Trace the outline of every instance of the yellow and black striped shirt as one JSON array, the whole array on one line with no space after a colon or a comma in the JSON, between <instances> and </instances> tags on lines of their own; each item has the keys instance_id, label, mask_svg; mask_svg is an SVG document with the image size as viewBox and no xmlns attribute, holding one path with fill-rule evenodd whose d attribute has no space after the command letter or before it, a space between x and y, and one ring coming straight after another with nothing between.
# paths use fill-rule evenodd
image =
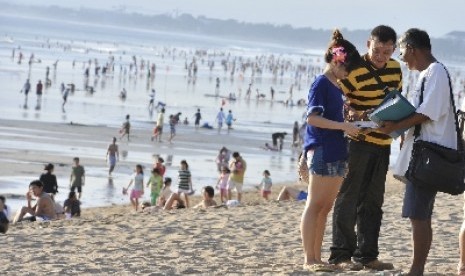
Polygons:
<instances>
[{"instance_id":1,"label":"yellow and black striped shirt","mask_svg":"<svg viewBox=\"0 0 465 276\"><path fill-rule=\"evenodd\" d=\"M390 89L397 89L398 91L402 91L402 73L399 62L391 58L387 63L384 68L379 69L372 67L376 74L378 74L384 84L379 83L374 76L366 66L371 66L366 55L362 57L367 61L362 63L362 66L352 71L346 79L338 81L348 101L350 107L358 113L377 107L385 97L384 89L387 85ZM389 145L393 141L389 136L382 133L373 131L366 134L364 141L380 145Z\"/></svg>"}]
</instances>

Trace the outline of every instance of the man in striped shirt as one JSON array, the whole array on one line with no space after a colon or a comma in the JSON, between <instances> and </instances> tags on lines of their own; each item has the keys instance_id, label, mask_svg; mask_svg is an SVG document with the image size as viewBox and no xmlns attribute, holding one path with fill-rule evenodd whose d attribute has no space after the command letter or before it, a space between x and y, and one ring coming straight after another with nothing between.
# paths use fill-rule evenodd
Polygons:
<instances>
[{"instance_id":1,"label":"man in striped shirt","mask_svg":"<svg viewBox=\"0 0 465 276\"><path fill-rule=\"evenodd\" d=\"M378 260L378 241L383 212L382 208L384 197L386 176L389 162L391 138L387 135L376 131L366 131L354 137L349 137L349 171L343 182L335 203L333 218L333 242L329 261L345 269L358 270L364 266L371 269L382 270L393 269L393 265ZM373 29L367 42L368 52L362 58L362 65L357 69L352 71L346 79L339 81L341 87L346 97L348 110L346 114L348 120L356 121L365 120L367 114L381 103L385 96L385 88L402 90L402 74L399 62L390 57L394 54L397 37L396 33L391 27L380 25ZM357 223L357 234L354 229Z\"/></svg>"}]
</instances>

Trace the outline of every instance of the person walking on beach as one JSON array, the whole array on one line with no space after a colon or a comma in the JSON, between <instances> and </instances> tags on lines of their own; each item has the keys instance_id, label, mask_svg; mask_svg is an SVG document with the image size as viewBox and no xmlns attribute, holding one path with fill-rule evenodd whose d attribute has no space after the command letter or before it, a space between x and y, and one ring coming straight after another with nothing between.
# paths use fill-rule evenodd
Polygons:
<instances>
[{"instance_id":1,"label":"person walking on beach","mask_svg":"<svg viewBox=\"0 0 465 276\"><path fill-rule=\"evenodd\" d=\"M200 109L197 109L197 111L194 115L195 120L194 123L195 129L198 130L200 126L200 121L202 117L201 116Z\"/></svg>"},{"instance_id":2,"label":"person walking on beach","mask_svg":"<svg viewBox=\"0 0 465 276\"><path fill-rule=\"evenodd\" d=\"M29 79L27 79L23 86L22 90L20 91L23 92L24 92L25 98L25 99L24 103L23 108L27 108L28 96L29 93L31 88L31 83L30 85Z\"/></svg>"},{"instance_id":3,"label":"person walking on beach","mask_svg":"<svg viewBox=\"0 0 465 276\"><path fill-rule=\"evenodd\" d=\"M54 165L50 163L46 165L45 164L44 170L47 172L42 174L41 175L39 179L43 184L44 185L43 190L46 193L50 194L53 200L55 196L58 192L58 187L56 175L53 174L54 169Z\"/></svg>"},{"instance_id":4,"label":"person walking on beach","mask_svg":"<svg viewBox=\"0 0 465 276\"><path fill-rule=\"evenodd\" d=\"M218 128L218 133L220 133L223 125L223 123L225 119L225 115L223 111L223 108L220 108L220 110L217 114L216 117L215 121L216 120Z\"/></svg>"},{"instance_id":5,"label":"person walking on beach","mask_svg":"<svg viewBox=\"0 0 465 276\"><path fill-rule=\"evenodd\" d=\"M85 171L84 167L80 164L80 160L78 157L74 157L73 160L74 164L73 164L71 173L70 178L70 187L71 191L75 191L77 188L78 198L79 199L81 199L82 193L82 186L84 186L85 182Z\"/></svg>"},{"instance_id":6,"label":"person walking on beach","mask_svg":"<svg viewBox=\"0 0 465 276\"><path fill-rule=\"evenodd\" d=\"M433 142L442 146L453 149L457 149L457 139L454 110L451 101L451 82L449 73L445 66L437 61L431 51L431 44L428 32L415 28L411 28L404 33L399 40L400 59L404 62L409 70L415 70L420 72L414 91L412 104L416 107L415 113L407 118L396 122L390 121L384 122L379 130L386 134L402 129L409 128L405 137L403 145L396 164L393 169L394 174L404 176L408 168L408 161L411 157L414 140ZM423 187L414 181L407 180L402 211L402 216L411 220L413 256L408 275L417 276L423 275L426 262L433 237L431 221L437 191ZM461 262L458 269L459 275L465 274L465 265ZM461 239L462 251L463 249L463 239ZM435 168L431 169L440 170L443 168Z\"/></svg>"},{"instance_id":7,"label":"person walking on beach","mask_svg":"<svg viewBox=\"0 0 465 276\"><path fill-rule=\"evenodd\" d=\"M216 79L215 91L215 95L218 96L220 91L220 79L218 76Z\"/></svg>"},{"instance_id":8,"label":"person walking on beach","mask_svg":"<svg viewBox=\"0 0 465 276\"><path fill-rule=\"evenodd\" d=\"M381 270L393 269L393 264L378 260L379 251L378 242L382 220L382 207L384 199L386 176L389 163L391 137L378 131L368 131L368 132L349 136L349 146L348 173L344 180L335 202L333 216L333 237L329 262L347 268L358 269L362 265L370 269ZM360 67L354 70L344 79L338 82L347 99L349 110L347 120L352 121L366 120L366 112L379 105L385 96L384 90L386 86L392 89L402 90L402 74L399 62L391 58L395 49L397 36L395 31L389 26L380 25L373 29L367 42L368 52L362 56L362 62ZM351 261L353 257L355 264Z\"/></svg>"},{"instance_id":9,"label":"person walking on beach","mask_svg":"<svg viewBox=\"0 0 465 276\"><path fill-rule=\"evenodd\" d=\"M161 139L163 131L164 117L165 109L163 108L162 107L161 112L158 113L157 119L156 126L154 130L154 134L152 135L151 140L157 139L159 143L160 141L161 143Z\"/></svg>"},{"instance_id":10,"label":"person walking on beach","mask_svg":"<svg viewBox=\"0 0 465 276\"><path fill-rule=\"evenodd\" d=\"M172 143L172 139L176 136L176 129L177 121L175 116L174 115L170 115L169 118L170 134L169 143Z\"/></svg>"},{"instance_id":11,"label":"person walking on beach","mask_svg":"<svg viewBox=\"0 0 465 276\"><path fill-rule=\"evenodd\" d=\"M39 110L41 107L41 101L43 89L43 83L42 85L41 80L39 80L36 86L36 91L37 99L36 110Z\"/></svg>"},{"instance_id":12,"label":"person walking on beach","mask_svg":"<svg viewBox=\"0 0 465 276\"><path fill-rule=\"evenodd\" d=\"M62 110L64 113L65 109L64 109L66 102L67 104L67 99L69 95L70 90L69 86L68 88L65 88L62 92L63 103L62 104Z\"/></svg>"},{"instance_id":13,"label":"person walking on beach","mask_svg":"<svg viewBox=\"0 0 465 276\"><path fill-rule=\"evenodd\" d=\"M115 137L113 137L112 143L109 145L107 150L106 157L106 163L107 161L109 168L108 175L110 178L117 162L119 159L119 154L118 145L116 144L117 138Z\"/></svg>"},{"instance_id":14,"label":"person walking on beach","mask_svg":"<svg viewBox=\"0 0 465 276\"><path fill-rule=\"evenodd\" d=\"M128 113L126 116L126 120L123 124L119 132L120 132L121 136L120 137L120 141L126 134L127 136L127 140L129 143L130 137L130 126L131 128L130 121L130 116Z\"/></svg>"},{"instance_id":15,"label":"person walking on beach","mask_svg":"<svg viewBox=\"0 0 465 276\"><path fill-rule=\"evenodd\" d=\"M260 190L261 195L264 199L268 200L270 195L271 195L272 180L270 176L270 172L268 170L264 170L263 175L263 177L258 187Z\"/></svg>"},{"instance_id":16,"label":"person walking on beach","mask_svg":"<svg viewBox=\"0 0 465 276\"><path fill-rule=\"evenodd\" d=\"M300 130L299 125L297 121L295 121L293 128L293 139L292 146L294 147L298 147L300 144L301 143L300 138Z\"/></svg>"},{"instance_id":17,"label":"person walking on beach","mask_svg":"<svg viewBox=\"0 0 465 276\"><path fill-rule=\"evenodd\" d=\"M227 148L223 146L219 151L219 152L215 160L217 166L217 170L220 174L222 172L222 168L225 167L229 167L229 162L231 154L231 153Z\"/></svg>"},{"instance_id":18,"label":"person walking on beach","mask_svg":"<svg viewBox=\"0 0 465 276\"><path fill-rule=\"evenodd\" d=\"M152 167L158 169L159 175L163 178L166 171L166 168L164 164L164 159L158 155L154 155L155 161L156 159L154 166Z\"/></svg>"},{"instance_id":19,"label":"person walking on beach","mask_svg":"<svg viewBox=\"0 0 465 276\"><path fill-rule=\"evenodd\" d=\"M152 173L147 183L147 187L150 187L151 194L150 195L151 201L151 205L154 206L157 204L157 200L158 198L163 185L163 178L160 174L159 170L157 168L153 168L151 173Z\"/></svg>"},{"instance_id":20,"label":"person walking on beach","mask_svg":"<svg viewBox=\"0 0 465 276\"><path fill-rule=\"evenodd\" d=\"M150 94L149 96L150 100L149 98L149 103L148 108L151 113L153 111L155 99L156 93L155 89L152 89Z\"/></svg>"},{"instance_id":21,"label":"person walking on beach","mask_svg":"<svg viewBox=\"0 0 465 276\"><path fill-rule=\"evenodd\" d=\"M187 208L189 207L189 202L188 195L192 193L193 192L192 183L192 179L191 174L189 170L189 166L186 160L182 160L180 163L180 169L178 172L178 188L177 193L180 198L181 194L185 195L184 196L186 209Z\"/></svg>"},{"instance_id":22,"label":"person walking on beach","mask_svg":"<svg viewBox=\"0 0 465 276\"><path fill-rule=\"evenodd\" d=\"M228 200L232 200L232 191L235 189L237 193L237 201L241 203L242 194L242 190L244 182L244 178L245 172L247 168L245 160L242 157L237 151L232 154L233 160L232 159L229 165L229 168L231 172L229 178L227 186L228 192Z\"/></svg>"},{"instance_id":23,"label":"person walking on beach","mask_svg":"<svg viewBox=\"0 0 465 276\"><path fill-rule=\"evenodd\" d=\"M229 110L225 120L227 127L227 132L229 133L232 128L232 124L236 119L234 118L231 110Z\"/></svg>"},{"instance_id":24,"label":"person walking on beach","mask_svg":"<svg viewBox=\"0 0 465 276\"><path fill-rule=\"evenodd\" d=\"M318 76L312 84L308 94L307 125L303 155L307 157L309 171L312 175L308 184L308 199L301 220L301 234L304 253L304 268L311 271L333 271L336 267L323 262L321 258L321 248L328 214L331 210L335 199L347 170L347 143L343 133L354 135L360 130L352 123L344 122L343 113L343 101L342 92L337 82L338 79L344 79L360 62L360 55L353 44L344 39L340 31L336 29L333 33L331 41L326 51L324 59L327 64L322 75Z\"/></svg>"},{"instance_id":25,"label":"person walking on beach","mask_svg":"<svg viewBox=\"0 0 465 276\"><path fill-rule=\"evenodd\" d=\"M137 164L135 169L135 173L133 174L129 183L125 190L129 190L130 186L134 184L130 194L130 200L132 205L136 212L137 210L138 212L139 202L139 198L143 197L144 191L144 175L142 165L138 164Z\"/></svg>"},{"instance_id":26,"label":"person walking on beach","mask_svg":"<svg viewBox=\"0 0 465 276\"><path fill-rule=\"evenodd\" d=\"M75 192L69 192L68 198L65 200L63 205L65 214L67 218L78 217L80 217L81 213L81 209L80 208L81 202L78 200Z\"/></svg>"},{"instance_id":27,"label":"person walking on beach","mask_svg":"<svg viewBox=\"0 0 465 276\"><path fill-rule=\"evenodd\" d=\"M217 185L216 186L219 191L220 189L220 199L222 203L226 202L228 198L228 196L227 183L229 179L230 171L228 168L229 167L223 166L225 167L222 167L220 175L217 181Z\"/></svg>"}]
</instances>

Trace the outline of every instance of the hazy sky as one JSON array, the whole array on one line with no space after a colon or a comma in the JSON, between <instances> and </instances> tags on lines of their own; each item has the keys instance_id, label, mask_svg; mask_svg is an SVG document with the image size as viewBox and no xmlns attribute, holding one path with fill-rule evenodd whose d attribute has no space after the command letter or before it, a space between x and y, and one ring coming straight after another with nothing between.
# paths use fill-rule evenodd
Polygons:
<instances>
[{"instance_id":1,"label":"hazy sky","mask_svg":"<svg viewBox=\"0 0 465 276\"><path fill-rule=\"evenodd\" d=\"M14 3L23 4L46 5L56 5L75 8L82 7L105 9L113 9L123 7L130 11L158 14L163 13L190 13L194 15L203 15L210 18L227 19L235 19L239 21L281 24L289 24L295 27L307 27L329 29L337 28L358 29L369 29L380 24L391 25L399 34L411 27L416 27L426 30L432 37L438 37L454 30L465 31L465 23L463 15L465 10L465 1L461 0L347 0L326 0L322 1L308 0L182 0L47 0L38 1L34 0L15 0Z\"/></svg>"}]
</instances>

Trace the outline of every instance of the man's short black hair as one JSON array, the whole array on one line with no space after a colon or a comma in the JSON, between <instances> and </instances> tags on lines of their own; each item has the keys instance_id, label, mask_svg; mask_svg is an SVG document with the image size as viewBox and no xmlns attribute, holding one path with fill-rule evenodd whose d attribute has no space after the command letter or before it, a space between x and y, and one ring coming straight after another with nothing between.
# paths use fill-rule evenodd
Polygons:
<instances>
[{"instance_id":1,"label":"man's short black hair","mask_svg":"<svg viewBox=\"0 0 465 276\"><path fill-rule=\"evenodd\" d=\"M396 44L397 39L397 35L394 29L388 26L384 25L379 25L372 30L371 34L371 38L376 40L382 43L386 43L391 41Z\"/></svg>"},{"instance_id":2,"label":"man's short black hair","mask_svg":"<svg viewBox=\"0 0 465 276\"><path fill-rule=\"evenodd\" d=\"M38 180L33 180L35 181L30 182L29 187L34 186L36 186L40 188L43 188L44 184L43 185L42 181Z\"/></svg>"},{"instance_id":3,"label":"man's short black hair","mask_svg":"<svg viewBox=\"0 0 465 276\"><path fill-rule=\"evenodd\" d=\"M210 198L213 198L214 196L214 188L210 186L205 186L204 189L206 193L207 193Z\"/></svg>"},{"instance_id":4,"label":"man's short black hair","mask_svg":"<svg viewBox=\"0 0 465 276\"><path fill-rule=\"evenodd\" d=\"M421 30L417 28L412 28L410 29L409 29L403 34L399 40L399 44L408 44L410 47L414 48L431 50L431 45L430 38L427 32L423 30Z\"/></svg>"}]
</instances>

